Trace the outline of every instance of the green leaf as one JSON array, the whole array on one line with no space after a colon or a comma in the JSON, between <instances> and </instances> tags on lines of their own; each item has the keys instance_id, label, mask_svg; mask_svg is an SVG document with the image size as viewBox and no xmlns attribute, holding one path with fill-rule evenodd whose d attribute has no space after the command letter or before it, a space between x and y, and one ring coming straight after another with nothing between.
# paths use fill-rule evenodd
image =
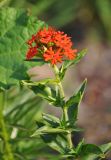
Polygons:
<instances>
[{"instance_id":1,"label":"green leaf","mask_svg":"<svg viewBox=\"0 0 111 160\"><path fill-rule=\"evenodd\" d=\"M60 122L58 118L54 116L47 114L43 113L42 115L43 119L53 127L58 127L60 124Z\"/></svg>"},{"instance_id":2,"label":"green leaf","mask_svg":"<svg viewBox=\"0 0 111 160\"><path fill-rule=\"evenodd\" d=\"M59 136L58 134L53 135L55 134L48 134L41 136L44 142L48 144L51 148L57 151L62 154L63 154L67 153L68 149L67 142L66 138L61 134L59 132Z\"/></svg>"},{"instance_id":3,"label":"green leaf","mask_svg":"<svg viewBox=\"0 0 111 160\"><path fill-rule=\"evenodd\" d=\"M84 145L84 139L81 140L83 141L80 141L76 148L76 152L79 156L79 153L81 153L82 146Z\"/></svg>"},{"instance_id":4,"label":"green leaf","mask_svg":"<svg viewBox=\"0 0 111 160\"><path fill-rule=\"evenodd\" d=\"M108 153L106 152L111 151L111 141L110 143L104 144L100 146L101 150L105 153Z\"/></svg>"},{"instance_id":5,"label":"green leaf","mask_svg":"<svg viewBox=\"0 0 111 160\"><path fill-rule=\"evenodd\" d=\"M90 154L95 154L99 155L103 154L102 150L97 146L93 144L85 144L82 146L81 153L81 154L85 155Z\"/></svg>"},{"instance_id":6,"label":"green leaf","mask_svg":"<svg viewBox=\"0 0 111 160\"><path fill-rule=\"evenodd\" d=\"M47 86L41 83L37 83L39 82L35 83L31 82L33 83L31 83L27 81L22 81L22 85L27 86L37 95L38 95L43 98L47 100L51 103L52 103L57 100L55 98L56 92L54 90Z\"/></svg>"},{"instance_id":7,"label":"green leaf","mask_svg":"<svg viewBox=\"0 0 111 160\"><path fill-rule=\"evenodd\" d=\"M27 86L36 94L49 102L49 104L51 104L57 107L59 107L63 106L64 102L64 100L58 95L57 95L55 90L50 87L45 85L41 83L37 83L35 84L33 83L31 84L27 82L25 82L22 84Z\"/></svg>"},{"instance_id":8,"label":"green leaf","mask_svg":"<svg viewBox=\"0 0 111 160\"><path fill-rule=\"evenodd\" d=\"M38 81L22 80L21 83L21 85L34 86L36 86L40 84L44 85L49 84L57 84L57 80L55 79L48 78Z\"/></svg>"},{"instance_id":9,"label":"green leaf","mask_svg":"<svg viewBox=\"0 0 111 160\"><path fill-rule=\"evenodd\" d=\"M40 135L49 134L53 134L64 133L68 133L68 131L59 127L60 126L56 127L55 126L53 127L51 126L42 122L36 122L36 123L38 127L38 129L33 133L32 137L35 137Z\"/></svg>"},{"instance_id":10,"label":"green leaf","mask_svg":"<svg viewBox=\"0 0 111 160\"><path fill-rule=\"evenodd\" d=\"M66 60L61 67L59 72L59 76L61 80L63 79L65 74L67 70L70 66L75 65L86 55L87 51L87 49L85 49L81 51L77 54L77 57L73 60Z\"/></svg>"},{"instance_id":11,"label":"green leaf","mask_svg":"<svg viewBox=\"0 0 111 160\"><path fill-rule=\"evenodd\" d=\"M45 126L41 127L35 131L33 135L31 136L33 137L40 136L38 135L50 134L54 134L63 133L67 133L67 131L63 129L59 128L51 128L50 126L44 125Z\"/></svg>"},{"instance_id":12,"label":"green leaf","mask_svg":"<svg viewBox=\"0 0 111 160\"><path fill-rule=\"evenodd\" d=\"M80 158L80 160L97 160L98 158L103 159L105 158L105 153L108 153L106 152L111 151L111 143L100 145L102 146L97 146L93 144L82 144L82 146L81 146L81 142L80 143L80 149L78 153L78 154Z\"/></svg>"},{"instance_id":13,"label":"green leaf","mask_svg":"<svg viewBox=\"0 0 111 160\"><path fill-rule=\"evenodd\" d=\"M100 159L100 157L94 154L89 154L91 155L81 155L83 156L78 158L81 160L98 160L99 157Z\"/></svg>"},{"instance_id":14,"label":"green leaf","mask_svg":"<svg viewBox=\"0 0 111 160\"><path fill-rule=\"evenodd\" d=\"M58 128L51 128L50 126L46 126L43 122L38 122L38 121L36 122L38 127L39 132L39 134L37 130L32 136L40 136L45 143L53 149L63 154L64 153L66 152L68 148L67 147L67 140L65 136L64 137L64 133L66 133L66 132L65 130L61 130ZM40 133L40 132L44 132L45 133Z\"/></svg>"},{"instance_id":15,"label":"green leaf","mask_svg":"<svg viewBox=\"0 0 111 160\"><path fill-rule=\"evenodd\" d=\"M35 33L41 28L46 25L45 24L45 23L41 21L40 21L34 17L31 16L30 17L28 12L20 9L8 8L1 8L0 11L0 88L7 88L11 86L12 85L19 84L19 81L17 80L27 79L27 75L26 73L27 69L31 67L31 66L38 65L42 64L44 62L31 62L25 61L25 56L27 51L27 47L26 42L30 37L31 39L31 35Z\"/></svg>"},{"instance_id":16,"label":"green leaf","mask_svg":"<svg viewBox=\"0 0 111 160\"><path fill-rule=\"evenodd\" d=\"M84 81L80 88L78 92L71 97L66 103L66 107L68 108L68 117L70 125L74 125L74 124L77 120L78 112L78 108L83 96L87 81L88 80L84 80Z\"/></svg>"},{"instance_id":17,"label":"green leaf","mask_svg":"<svg viewBox=\"0 0 111 160\"><path fill-rule=\"evenodd\" d=\"M72 126L74 127L68 129L72 132L83 132L83 129L75 126Z\"/></svg>"}]
</instances>

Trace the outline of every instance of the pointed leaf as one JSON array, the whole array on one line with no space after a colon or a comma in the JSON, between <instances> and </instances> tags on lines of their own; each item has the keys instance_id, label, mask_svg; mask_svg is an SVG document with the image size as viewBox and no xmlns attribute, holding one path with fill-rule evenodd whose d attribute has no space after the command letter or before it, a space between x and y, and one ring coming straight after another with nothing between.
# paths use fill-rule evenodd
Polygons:
<instances>
[{"instance_id":1,"label":"pointed leaf","mask_svg":"<svg viewBox=\"0 0 111 160\"><path fill-rule=\"evenodd\" d=\"M78 107L82 99L86 85L87 81L86 79L81 86L78 92L71 97L66 103L66 107L68 108L68 116L69 122L71 125L75 125L73 124L77 121L78 111Z\"/></svg>"},{"instance_id":2,"label":"pointed leaf","mask_svg":"<svg viewBox=\"0 0 111 160\"><path fill-rule=\"evenodd\" d=\"M56 95L56 91L50 87L40 83L41 82L34 84L33 82L31 85L29 81L29 83L25 81L21 81L24 83L22 84L27 86L36 94L49 102L49 104L51 104L57 107L62 107L62 106L64 103L64 101L60 96Z\"/></svg>"},{"instance_id":3,"label":"pointed leaf","mask_svg":"<svg viewBox=\"0 0 111 160\"><path fill-rule=\"evenodd\" d=\"M100 146L101 150L105 153L108 153L106 152L111 151L111 141L110 143L104 144Z\"/></svg>"},{"instance_id":4,"label":"pointed leaf","mask_svg":"<svg viewBox=\"0 0 111 160\"><path fill-rule=\"evenodd\" d=\"M101 147L99 147L94 144L84 144L83 146L82 144L81 152L79 154L82 156L80 157L84 156L82 157L86 156L95 155L93 156L97 155L99 157L104 157L105 158L103 151L99 148Z\"/></svg>"},{"instance_id":5,"label":"pointed leaf","mask_svg":"<svg viewBox=\"0 0 111 160\"><path fill-rule=\"evenodd\" d=\"M64 135L64 131L62 135L61 132L59 132L57 133L58 132L53 133L49 132L50 133L42 134L40 136L44 142L50 146L50 147L59 152L63 154L64 153L66 152L67 148L67 140L65 136ZM45 128L42 128L46 125L45 124L41 122L37 122L39 121L35 122L37 123L38 128L43 129Z\"/></svg>"},{"instance_id":6,"label":"pointed leaf","mask_svg":"<svg viewBox=\"0 0 111 160\"><path fill-rule=\"evenodd\" d=\"M64 61L64 62L60 69L59 76L61 80L63 79L66 71L67 71L68 67L69 67L76 64L86 55L87 51L87 49L85 49L81 51L77 54L77 57L73 60L68 60Z\"/></svg>"},{"instance_id":7,"label":"pointed leaf","mask_svg":"<svg viewBox=\"0 0 111 160\"><path fill-rule=\"evenodd\" d=\"M44 126L36 130L32 136L33 137L40 136L38 135L50 134L54 134L63 133L67 133L67 131L63 129L59 128L52 128L48 126Z\"/></svg>"},{"instance_id":8,"label":"pointed leaf","mask_svg":"<svg viewBox=\"0 0 111 160\"><path fill-rule=\"evenodd\" d=\"M43 113L42 116L45 121L49 123L52 127L56 127L60 125L60 122L58 118L54 116L47 114Z\"/></svg>"},{"instance_id":9,"label":"pointed leaf","mask_svg":"<svg viewBox=\"0 0 111 160\"><path fill-rule=\"evenodd\" d=\"M83 141L80 141L76 148L76 154L77 152L78 156L81 151L82 147L84 144L84 139L81 140Z\"/></svg>"},{"instance_id":10,"label":"pointed leaf","mask_svg":"<svg viewBox=\"0 0 111 160\"><path fill-rule=\"evenodd\" d=\"M84 144L82 147L81 151L83 155L91 154L95 154L99 155L103 154L102 150L97 146L94 144Z\"/></svg>"},{"instance_id":11,"label":"pointed leaf","mask_svg":"<svg viewBox=\"0 0 111 160\"><path fill-rule=\"evenodd\" d=\"M57 151L62 154L65 154L63 153L67 152L68 148L67 147L67 141L65 137L60 134L59 135L57 134L53 135L55 134L47 134L42 136L41 136L44 142L48 144L51 148Z\"/></svg>"}]
</instances>

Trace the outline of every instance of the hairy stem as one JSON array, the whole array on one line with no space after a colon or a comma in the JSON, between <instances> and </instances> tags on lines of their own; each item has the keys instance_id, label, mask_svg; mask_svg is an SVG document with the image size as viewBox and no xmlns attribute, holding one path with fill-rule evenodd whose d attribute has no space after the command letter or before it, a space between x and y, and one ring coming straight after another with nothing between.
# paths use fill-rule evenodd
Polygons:
<instances>
[{"instance_id":1,"label":"hairy stem","mask_svg":"<svg viewBox=\"0 0 111 160\"><path fill-rule=\"evenodd\" d=\"M58 81L58 85L61 96L63 99L65 96L64 91L61 81L59 77L59 70L55 64L54 67L54 71L56 78ZM66 123L68 120L68 118L67 107L65 106L62 107L63 114L63 118ZM71 133L70 131L67 135L67 139L69 148L71 149L73 146L71 135Z\"/></svg>"},{"instance_id":2,"label":"hairy stem","mask_svg":"<svg viewBox=\"0 0 111 160\"><path fill-rule=\"evenodd\" d=\"M3 110L5 105L5 99L6 101L5 96L5 92L4 91L0 91L0 134L3 139L4 144L4 148L3 159L6 160L14 160L14 158L12 152L11 147L9 143L9 136L7 131L5 122L3 114Z\"/></svg>"}]
</instances>

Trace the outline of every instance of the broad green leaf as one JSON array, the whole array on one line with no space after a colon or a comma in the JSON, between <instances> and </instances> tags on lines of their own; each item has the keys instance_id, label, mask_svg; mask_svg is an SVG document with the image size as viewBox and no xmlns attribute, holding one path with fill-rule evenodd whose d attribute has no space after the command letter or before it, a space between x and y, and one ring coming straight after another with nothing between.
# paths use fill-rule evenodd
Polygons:
<instances>
[{"instance_id":1,"label":"broad green leaf","mask_svg":"<svg viewBox=\"0 0 111 160\"><path fill-rule=\"evenodd\" d=\"M63 65L61 67L59 72L59 76L61 80L63 79L66 72L68 68L69 67L76 64L86 55L87 51L87 49L85 49L81 51L77 54L77 57L73 60L68 60L64 61Z\"/></svg>"},{"instance_id":2,"label":"broad green leaf","mask_svg":"<svg viewBox=\"0 0 111 160\"><path fill-rule=\"evenodd\" d=\"M31 35L35 33L41 28L46 25L45 24L45 23L32 16L29 16L29 13L26 11L20 9L8 8L1 8L0 11L0 88L7 88L11 86L11 85L18 84L19 80L26 79L27 79L27 75L26 72L29 67L43 63L44 62L33 62L25 61L25 56L27 51L27 47L26 42L30 37L31 39Z\"/></svg>"},{"instance_id":3,"label":"broad green leaf","mask_svg":"<svg viewBox=\"0 0 111 160\"><path fill-rule=\"evenodd\" d=\"M78 92L71 97L66 103L66 107L68 108L68 115L69 123L70 125L74 125L74 124L77 120L78 112L78 108L83 96L87 81L88 80L84 80L84 81L80 88Z\"/></svg>"},{"instance_id":4,"label":"broad green leaf","mask_svg":"<svg viewBox=\"0 0 111 160\"><path fill-rule=\"evenodd\" d=\"M53 127L58 127L60 124L60 122L58 118L54 116L47 114L43 113L42 115L43 119Z\"/></svg>"}]
</instances>

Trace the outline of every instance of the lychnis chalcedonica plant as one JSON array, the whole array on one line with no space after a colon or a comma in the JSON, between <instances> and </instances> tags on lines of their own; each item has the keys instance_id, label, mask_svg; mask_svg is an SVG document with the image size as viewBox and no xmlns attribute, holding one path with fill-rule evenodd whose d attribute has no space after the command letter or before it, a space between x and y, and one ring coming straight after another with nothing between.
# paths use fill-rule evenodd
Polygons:
<instances>
[{"instance_id":1,"label":"lychnis chalcedonica plant","mask_svg":"<svg viewBox=\"0 0 111 160\"><path fill-rule=\"evenodd\" d=\"M43 22L34 17L28 12L22 9L18 9L6 7L2 8L0 4L0 76L0 160L33 160L41 158L51 160L67 159L72 160L98 160L107 158L107 154L111 149L111 143L106 144L99 146L92 144L86 144L84 138L79 142L77 146L74 146L72 139L72 134L75 139L75 132L81 132L82 130L77 126L78 112L78 108L82 99L87 81L86 78L83 82L78 91L75 92L70 98L66 98L62 84L65 74L69 67L76 65L85 55L87 50L85 49L81 51L72 48L73 45L70 38L65 33L49 27ZM40 80L41 81L31 81L30 77L28 76L27 71L34 66L39 66L44 64L49 65L55 76ZM42 113L42 119L38 116L40 112L39 109L43 103L42 99L47 101L51 106L56 107L62 112L60 118L50 114ZM56 152L50 152L49 148L46 148L47 145L60 154L52 154ZM37 127L35 131L33 126L35 118ZM19 89L19 96L15 91ZM33 96L31 90L35 93Z\"/></svg>"},{"instance_id":2,"label":"lychnis chalcedonica plant","mask_svg":"<svg viewBox=\"0 0 111 160\"><path fill-rule=\"evenodd\" d=\"M111 143L106 144L99 146L92 144L86 144L83 138L75 147L72 141L72 134L73 134L82 130L77 127L78 112L78 108L81 102L83 96L87 81L87 79L85 79L77 92L75 92L67 101L66 99L62 82L64 78L66 72L69 67L77 64L80 60L86 53L87 50L85 49L79 52L75 49L72 49L71 37L68 37L64 32L58 31L54 28L45 26L36 33L32 37L27 43L29 47L26 56L27 63L42 61L46 64L49 65L54 74L54 78L49 78L34 82L30 80L22 80L22 84L29 87L33 92L47 101L50 105L61 108L62 114L60 118L54 116L50 114L42 113L42 121L36 121L37 126L37 130L33 133L32 137L39 137L52 148L60 153L60 158L74 160L97 160L104 159L107 153L111 148Z\"/></svg>"}]
</instances>

